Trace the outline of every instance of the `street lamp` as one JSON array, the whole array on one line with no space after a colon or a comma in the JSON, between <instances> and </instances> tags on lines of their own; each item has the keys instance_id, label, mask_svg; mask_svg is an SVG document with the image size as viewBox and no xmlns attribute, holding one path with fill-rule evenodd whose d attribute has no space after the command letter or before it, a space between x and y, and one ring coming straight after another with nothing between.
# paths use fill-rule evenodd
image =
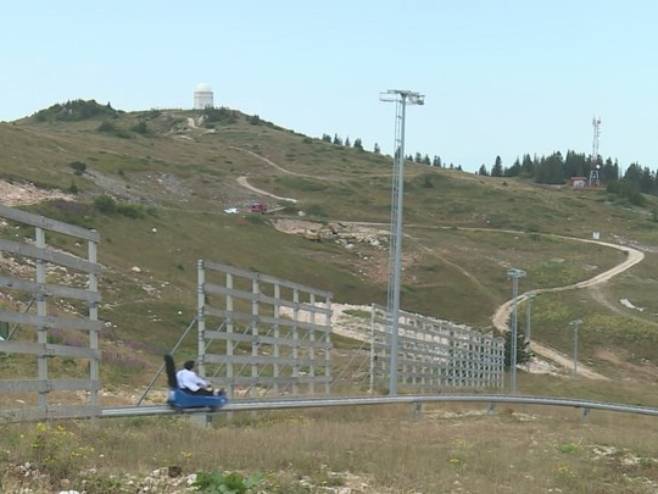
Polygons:
<instances>
[{"instance_id":1,"label":"street lamp","mask_svg":"<svg viewBox=\"0 0 658 494\"><path fill-rule=\"evenodd\" d=\"M516 394L517 390L517 328L518 324L517 313L518 283L519 279L526 276L526 272L520 269L512 268L507 271L507 277L512 280L513 308L511 330L512 333L510 354L511 358L511 386L512 394Z\"/></svg>"},{"instance_id":2,"label":"street lamp","mask_svg":"<svg viewBox=\"0 0 658 494\"><path fill-rule=\"evenodd\" d=\"M573 328L573 377L575 378L577 375L577 370L578 348L578 334L581 324L582 326L583 320L581 319L570 321L569 326Z\"/></svg>"},{"instance_id":3,"label":"street lamp","mask_svg":"<svg viewBox=\"0 0 658 494\"><path fill-rule=\"evenodd\" d=\"M391 342L389 372L389 395L397 395L397 364L400 298L401 256L403 209L404 167L405 157L404 151L405 141L405 122L407 105L424 105L424 95L412 91L392 89L380 94L380 101L396 103L394 155L394 168L392 181L391 204L391 225L389 259L389 278L387 304L387 312L390 318Z\"/></svg>"}]
</instances>

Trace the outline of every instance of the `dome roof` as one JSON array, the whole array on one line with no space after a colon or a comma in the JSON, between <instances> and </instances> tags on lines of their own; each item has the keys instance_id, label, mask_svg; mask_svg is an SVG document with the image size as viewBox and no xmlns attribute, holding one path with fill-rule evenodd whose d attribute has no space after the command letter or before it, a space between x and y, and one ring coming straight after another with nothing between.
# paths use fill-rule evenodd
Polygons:
<instances>
[{"instance_id":1,"label":"dome roof","mask_svg":"<svg viewBox=\"0 0 658 494\"><path fill-rule=\"evenodd\" d=\"M210 85L206 83L199 83L196 87L195 92L212 92L212 89Z\"/></svg>"}]
</instances>

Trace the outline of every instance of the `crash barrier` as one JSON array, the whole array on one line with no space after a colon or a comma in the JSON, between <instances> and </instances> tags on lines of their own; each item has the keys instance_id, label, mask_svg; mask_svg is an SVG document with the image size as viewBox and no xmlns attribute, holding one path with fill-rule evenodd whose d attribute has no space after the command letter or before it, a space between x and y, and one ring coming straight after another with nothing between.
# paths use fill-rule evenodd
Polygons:
<instances>
[{"instance_id":1,"label":"crash barrier","mask_svg":"<svg viewBox=\"0 0 658 494\"><path fill-rule=\"evenodd\" d=\"M592 410L653 416L658 417L658 408L646 406L594 401L575 398L488 394L440 394L434 395L363 396L355 397L333 397L293 399L242 400L230 402L216 413L220 415L227 412L264 411L355 406L390 405L413 405L416 410L424 404L437 403L474 403L488 405L488 410L493 414L496 404L565 407L579 409L585 417ZM103 409L101 416L105 418L170 415L181 414L164 405L152 405L136 407L119 407ZM191 409L183 412L187 414L209 414L208 409Z\"/></svg>"},{"instance_id":2,"label":"crash barrier","mask_svg":"<svg viewBox=\"0 0 658 494\"><path fill-rule=\"evenodd\" d=\"M331 392L331 293L267 275L249 271L206 260L198 260L198 296L197 315L199 372L217 387L223 387L230 397L263 396L267 394L287 394L298 395Z\"/></svg>"},{"instance_id":3,"label":"crash barrier","mask_svg":"<svg viewBox=\"0 0 658 494\"><path fill-rule=\"evenodd\" d=\"M0 264L0 287L7 301L21 300L17 293L33 298L24 311L9 310L7 304L0 307L0 321L9 325L0 343L0 396L4 397L0 405L0 417L22 420L94 416L100 413L98 402L100 356L98 334L103 325L98 319L98 305L100 301L97 278L102 268L97 262L97 246L100 239L97 232L5 206L0 204L0 254L7 262ZM84 258L47 245L47 234L57 238L57 245L66 245L74 239L76 250L86 247ZM84 404L70 405L58 405L61 393L75 392L79 402L80 391L84 393ZM63 305L71 312L72 303L86 305L87 315L75 317L61 316ZM15 378L17 371L36 367L36 378ZM6 405L9 394L16 396L10 403L25 403L21 408L11 408ZM82 366L74 358L88 361L88 370ZM33 227L33 240L25 240ZM59 308L55 307L54 299L59 301ZM69 395L64 402L72 403Z\"/></svg>"},{"instance_id":4,"label":"crash barrier","mask_svg":"<svg viewBox=\"0 0 658 494\"><path fill-rule=\"evenodd\" d=\"M484 334L464 325L408 312L400 311L398 345L398 381L401 385L429 390L447 387L476 388L500 388L503 384L504 360L504 339L490 334ZM371 314L370 389L387 385L389 376L391 339L390 330L390 319L386 308L373 304Z\"/></svg>"}]
</instances>

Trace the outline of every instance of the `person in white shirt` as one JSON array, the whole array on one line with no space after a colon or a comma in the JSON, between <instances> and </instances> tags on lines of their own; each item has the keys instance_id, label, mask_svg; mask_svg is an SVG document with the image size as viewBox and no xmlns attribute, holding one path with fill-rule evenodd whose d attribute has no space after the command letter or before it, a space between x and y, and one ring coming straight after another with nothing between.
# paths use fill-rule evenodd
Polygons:
<instances>
[{"instance_id":1,"label":"person in white shirt","mask_svg":"<svg viewBox=\"0 0 658 494\"><path fill-rule=\"evenodd\" d=\"M190 360L185 362L183 369L179 370L176 375L179 388L184 391L192 395L211 396L215 395L211 385L205 380L200 377L194 372L195 362ZM217 394L223 394L223 390L220 390Z\"/></svg>"}]
</instances>

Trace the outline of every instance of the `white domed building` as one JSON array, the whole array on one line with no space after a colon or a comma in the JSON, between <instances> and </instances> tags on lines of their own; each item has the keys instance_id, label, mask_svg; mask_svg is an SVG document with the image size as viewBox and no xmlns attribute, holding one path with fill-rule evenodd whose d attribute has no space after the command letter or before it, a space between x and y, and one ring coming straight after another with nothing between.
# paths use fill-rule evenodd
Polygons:
<instances>
[{"instance_id":1,"label":"white domed building","mask_svg":"<svg viewBox=\"0 0 658 494\"><path fill-rule=\"evenodd\" d=\"M205 83L201 83L196 86L194 93L194 110L202 110L206 108L210 108L214 107L214 94L210 85Z\"/></svg>"}]
</instances>

